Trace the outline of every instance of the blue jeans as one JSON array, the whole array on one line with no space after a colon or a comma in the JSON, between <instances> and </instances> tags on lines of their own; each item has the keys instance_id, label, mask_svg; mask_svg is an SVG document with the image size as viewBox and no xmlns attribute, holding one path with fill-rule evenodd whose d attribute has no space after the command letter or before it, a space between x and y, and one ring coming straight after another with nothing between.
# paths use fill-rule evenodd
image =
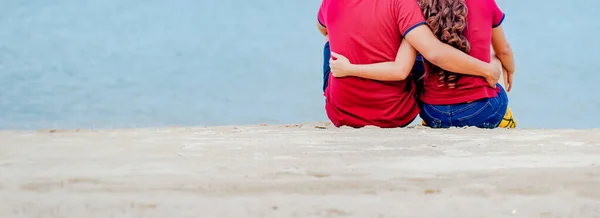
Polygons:
<instances>
[{"instance_id":1,"label":"blue jeans","mask_svg":"<svg viewBox=\"0 0 600 218\"><path fill-rule=\"evenodd\" d=\"M330 49L329 42L328 40L325 44L324 49L324 53L323 72L323 91L324 93L328 85L328 80L330 73L329 61L330 57Z\"/></svg>"},{"instance_id":2,"label":"blue jeans","mask_svg":"<svg viewBox=\"0 0 600 218\"><path fill-rule=\"evenodd\" d=\"M497 128L505 114L508 106L508 98L506 93L499 83L496 85L500 87L501 92L494 98L490 98L482 99L468 103L449 105L432 105L423 103L421 107L421 117L429 127L434 128L464 127L471 126L490 129Z\"/></svg>"}]
</instances>

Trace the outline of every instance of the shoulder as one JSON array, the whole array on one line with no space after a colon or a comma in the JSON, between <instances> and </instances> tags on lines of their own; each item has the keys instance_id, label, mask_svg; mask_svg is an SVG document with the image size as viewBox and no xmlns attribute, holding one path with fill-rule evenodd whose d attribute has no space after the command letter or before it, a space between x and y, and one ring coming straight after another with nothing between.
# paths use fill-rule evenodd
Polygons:
<instances>
[{"instance_id":1,"label":"shoulder","mask_svg":"<svg viewBox=\"0 0 600 218\"><path fill-rule=\"evenodd\" d=\"M493 9L495 9L499 8L497 3L496 0L486 0L482 2L485 2L487 7Z\"/></svg>"}]
</instances>

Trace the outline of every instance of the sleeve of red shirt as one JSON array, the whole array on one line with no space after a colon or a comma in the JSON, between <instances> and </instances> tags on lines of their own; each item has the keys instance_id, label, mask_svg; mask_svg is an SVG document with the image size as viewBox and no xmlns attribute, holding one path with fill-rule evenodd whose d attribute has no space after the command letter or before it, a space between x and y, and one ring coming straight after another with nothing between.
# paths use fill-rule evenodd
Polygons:
<instances>
[{"instance_id":1,"label":"sleeve of red shirt","mask_svg":"<svg viewBox=\"0 0 600 218\"><path fill-rule=\"evenodd\" d=\"M326 1L328 0L322 0L322 1L321 5L318 11L318 16L317 14L318 22L324 27L326 27L325 17Z\"/></svg>"},{"instance_id":2,"label":"sleeve of red shirt","mask_svg":"<svg viewBox=\"0 0 600 218\"><path fill-rule=\"evenodd\" d=\"M400 32L402 36L406 36L410 31L419 26L425 24L425 20L421 10L416 0L396 0L395 9L397 17L397 22L399 26Z\"/></svg>"},{"instance_id":3,"label":"sleeve of red shirt","mask_svg":"<svg viewBox=\"0 0 600 218\"><path fill-rule=\"evenodd\" d=\"M501 25L504 20L505 16L505 15L498 6L495 0L489 0L492 9L493 21L493 26L491 27L495 28Z\"/></svg>"}]
</instances>

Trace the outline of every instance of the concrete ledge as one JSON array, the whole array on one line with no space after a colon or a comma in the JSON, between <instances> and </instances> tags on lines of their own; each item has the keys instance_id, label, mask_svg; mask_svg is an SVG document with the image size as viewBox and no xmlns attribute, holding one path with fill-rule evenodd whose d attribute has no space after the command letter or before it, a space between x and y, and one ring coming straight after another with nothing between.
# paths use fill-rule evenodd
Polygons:
<instances>
[{"instance_id":1,"label":"concrete ledge","mask_svg":"<svg viewBox=\"0 0 600 218\"><path fill-rule=\"evenodd\" d=\"M600 217L600 130L489 130L467 129L434 130L425 128L387 129L368 128L360 129L334 129L324 124L305 124L281 126L257 126L74 131L0 132L0 217L195 217L218 218L267 217L279 218L296 217L542 217Z\"/></svg>"}]
</instances>

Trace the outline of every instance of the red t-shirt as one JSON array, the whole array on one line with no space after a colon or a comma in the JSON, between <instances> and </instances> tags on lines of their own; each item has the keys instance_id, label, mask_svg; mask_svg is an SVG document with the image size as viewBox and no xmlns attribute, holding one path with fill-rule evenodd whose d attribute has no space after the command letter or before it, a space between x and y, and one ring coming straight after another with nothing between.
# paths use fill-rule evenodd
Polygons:
<instances>
[{"instance_id":1,"label":"red t-shirt","mask_svg":"<svg viewBox=\"0 0 600 218\"><path fill-rule=\"evenodd\" d=\"M492 35L492 29L500 25L504 18L504 14L499 8L494 0L466 0L468 12L467 19L467 27L465 30L465 35L471 46L469 55L485 62L490 62L491 58L490 54ZM422 101L428 104L439 105L444 105L464 103L480 99L496 97L500 90L499 87L495 89L490 87L483 77L466 75L460 75L457 85L454 89L450 89L445 85L440 87L441 83L438 81L439 77L437 73L428 73L424 80L424 90L420 97Z\"/></svg>"},{"instance_id":2,"label":"red t-shirt","mask_svg":"<svg viewBox=\"0 0 600 218\"><path fill-rule=\"evenodd\" d=\"M354 0L350 1L332 0L323 0L318 15L319 22L327 28L331 51L344 55L354 64L367 64L394 61L404 35L419 25L424 24L424 18L416 0ZM327 115L335 126L343 126L360 127L371 125L385 128L405 126L411 122L418 114L419 110L415 100L415 87L411 80L388 82L352 77L336 78L330 75L329 85L325 93Z\"/></svg>"}]
</instances>

